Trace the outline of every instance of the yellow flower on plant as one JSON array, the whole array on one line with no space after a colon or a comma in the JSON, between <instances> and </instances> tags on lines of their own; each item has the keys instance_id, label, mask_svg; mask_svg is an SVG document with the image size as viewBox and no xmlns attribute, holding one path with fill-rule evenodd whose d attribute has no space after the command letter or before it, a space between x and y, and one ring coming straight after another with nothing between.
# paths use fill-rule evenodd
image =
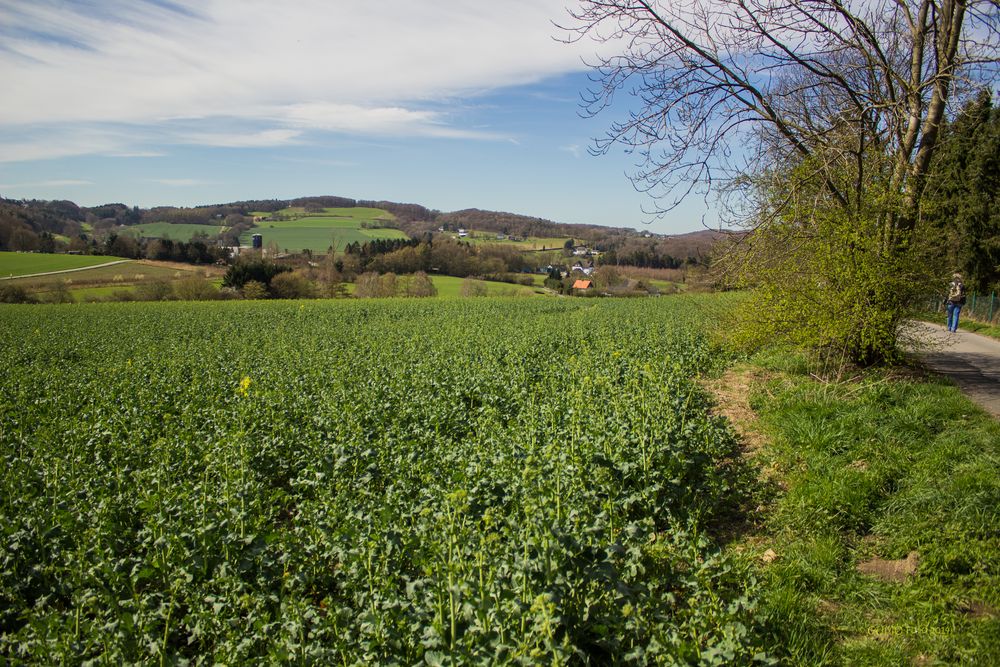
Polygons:
<instances>
[{"instance_id":1,"label":"yellow flower on plant","mask_svg":"<svg viewBox=\"0 0 1000 667\"><path fill-rule=\"evenodd\" d=\"M248 391L252 381L249 376L244 376L241 380L238 387L237 392L240 396L245 397L248 395Z\"/></svg>"}]
</instances>

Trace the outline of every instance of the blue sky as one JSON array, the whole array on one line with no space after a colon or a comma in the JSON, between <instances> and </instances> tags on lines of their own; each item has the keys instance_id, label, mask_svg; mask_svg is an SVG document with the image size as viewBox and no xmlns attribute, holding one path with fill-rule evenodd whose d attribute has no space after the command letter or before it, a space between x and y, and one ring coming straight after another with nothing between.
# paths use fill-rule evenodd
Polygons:
<instances>
[{"instance_id":1,"label":"blue sky","mask_svg":"<svg viewBox=\"0 0 1000 667\"><path fill-rule=\"evenodd\" d=\"M143 206L207 204L254 198L284 198L323 194L418 203L445 211L471 207L509 211L561 221L644 228L661 233L682 233L717 224L710 208L698 196L649 226L651 201L634 190L626 176L633 164L622 148L597 158L586 153L593 137L601 135L615 116L579 117L579 96L589 83L583 60L597 45L559 43L553 22L566 17L563 0L508 0L503 3L397 0L375 3L317 0L293 0L277 5L267 0L27 0L0 0L0 72L7 98L0 108L0 195L11 198L70 199L86 206L113 201Z\"/></svg>"}]
</instances>

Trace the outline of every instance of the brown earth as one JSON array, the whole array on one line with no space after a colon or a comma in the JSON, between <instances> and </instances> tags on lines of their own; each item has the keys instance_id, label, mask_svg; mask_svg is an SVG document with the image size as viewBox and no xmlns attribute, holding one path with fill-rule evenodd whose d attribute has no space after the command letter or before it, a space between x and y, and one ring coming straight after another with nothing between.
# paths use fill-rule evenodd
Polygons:
<instances>
[{"instance_id":1,"label":"brown earth","mask_svg":"<svg viewBox=\"0 0 1000 667\"><path fill-rule=\"evenodd\" d=\"M745 454L751 455L757 452L766 444L767 438L760 430L758 417L750 405L750 395L752 387L762 384L769 376L761 369L735 368L727 371L718 378L703 381L702 386L712 395L716 404L711 413L727 418L740 438Z\"/></svg>"},{"instance_id":2,"label":"brown earth","mask_svg":"<svg viewBox=\"0 0 1000 667\"><path fill-rule=\"evenodd\" d=\"M918 552L912 550L905 559L887 560L877 558L857 564L857 569L860 573L869 575L890 582L902 582L915 573L919 565L920 558Z\"/></svg>"}]
</instances>

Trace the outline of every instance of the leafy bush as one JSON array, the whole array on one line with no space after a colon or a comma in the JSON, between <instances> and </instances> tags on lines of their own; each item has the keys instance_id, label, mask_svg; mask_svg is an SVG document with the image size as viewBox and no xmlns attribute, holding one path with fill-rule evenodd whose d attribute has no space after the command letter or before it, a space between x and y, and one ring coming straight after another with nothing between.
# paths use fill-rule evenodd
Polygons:
<instances>
[{"instance_id":1,"label":"leafy bush","mask_svg":"<svg viewBox=\"0 0 1000 667\"><path fill-rule=\"evenodd\" d=\"M173 298L174 292L173 288L169 281L163 280L155 280L144 282L137 285L134 290L137 298L142 301L161 301Z\"/></svg>"},{"instance_id":2,"label":"leafy bush","mask_svg":"<svg viewBox=\"0 0 1000 667\"><path fill-rule=\"evenodd\" d=\"M245 282L240 292L244 299L254 300L267 298L268 294L267 286L263 283L253 280Z\"/></svg>"},{"instance_id":3,"label":"leafy bush","mask_svg":"<svg viewBox=\"0 0 1000 667\"><path fill-rule=\"evenodd\" d=\"M295 299L314 298L316 295L316 289L314 284L305 276L297 272L287 272L276 275L272 280L270 286L271 292L276 298L285 299Z\"/></svg>"},{"instance_id":4,"label":"leafy bush","mask_svg":"<svg viewBox=\"0 0 1000 667\"><path fill-rule=\"evenodd\" d=\"M250 259L248 260L241 260L229 267L223 278L223 286L241 289L248 281L255 281L269 286L275 276L282 273L291 271L291 267L279 265L264 259Z\"/></svg>"},{"instance_id":5,"label":"leafy bush","mask_svg":"<svg viewBox=\"0 0 1000 667\"><path fill-rule=\"evenodd\" d=\"M464 278L461 284L460 293L461 297L485 297L488 293L488 289L486 283L480 280L469 278Z\"/></svg>"},{"instance_id":6,"label":"leafy bush","mask_svg":"<svg viewBox=\"0 0 1000 667\"><path fill-rule=\"evenodd\" d=\"M189 276L173 283L173 288L174 294L177 299L184 301L192 301L215 300L220 298L219 290L208 280L204 278L196 276Z\"/></svg>"},{"instance_id":7,"label":"leafy bush","mask_svg":"<svg viewBox=\"0 0 1000 667\"><path fill-rule=\"evenodd\" d=\"M38 301L32 296L22 287L18 285L14 285L7 283L0 283L0 303L35 303Z\"/></svg>"},{"instance_id":8,"label":"leafy bush","mask_svg":"<svg viewBox=\"0 0 1000 667\"><path fill-rule=\"evenodd\" d=\"M407 277L403 281L402 295L410 297L432 297L437 295L437 290L433 283L427 274L421 270Z\"/></svg>"}]
</instances>

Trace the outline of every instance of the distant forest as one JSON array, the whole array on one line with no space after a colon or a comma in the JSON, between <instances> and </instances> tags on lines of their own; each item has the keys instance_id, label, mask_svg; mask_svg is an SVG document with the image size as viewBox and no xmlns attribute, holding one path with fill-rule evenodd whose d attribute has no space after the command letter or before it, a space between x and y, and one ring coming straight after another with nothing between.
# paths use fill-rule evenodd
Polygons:
<instances>
[{"instance_id":1,"label":"distant forest","mask_svg":"<svg viewBox=\"0 0 1000 667\"><path fill-rule=\"evenodd\" d=\"M354 199L336 196L314 196L283 200L252 200L192 207L156 207L147 209L115 203L85 208L67 200L24 200L0 199L0 250L47 252L73 252L204 263L224 259L228 254L227 247L239 245L239 237L254 226L253 214L274 212L290 207L302 207L308 212L320 212L326 208L370 207L385 210L395 217L385 225L402 231L415 241L429 241L439 229L452 233L462 228L517 237L561 238L584 245L601 254L600 263L660 269L707 264L713 242L723 233L707 231L667 236L625 228L559 223L539 218L509 213L471 209L445 213L416 204ZM219 238L208 234L189 243L163 240L144 241L119 232L124 227L153 222L228 227Z\"/></svg>"}]
</instances>

